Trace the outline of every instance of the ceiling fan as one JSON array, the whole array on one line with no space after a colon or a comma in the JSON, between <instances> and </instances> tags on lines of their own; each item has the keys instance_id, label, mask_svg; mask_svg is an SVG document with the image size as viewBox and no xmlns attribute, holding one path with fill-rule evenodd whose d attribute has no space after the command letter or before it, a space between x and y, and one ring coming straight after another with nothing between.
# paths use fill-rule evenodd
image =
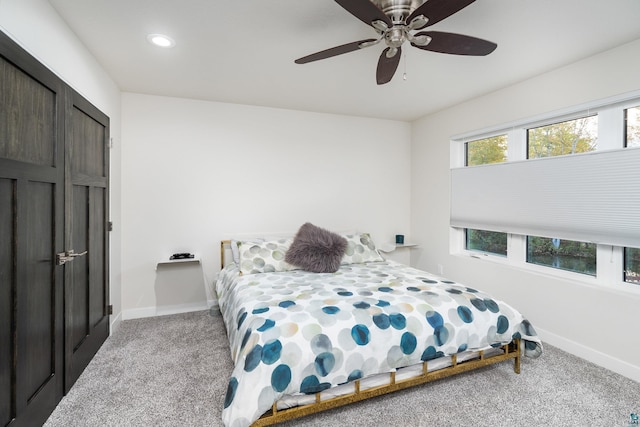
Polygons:
<instances>
[{"instance_id":1,"label":"ceiling fan","mask_svg":"<svg viewBox=\"0 0 640 427\"><path fill-rule=\"evenodd\" d=\"M436 31L417 31L434 24L454 14L475 1L474 0L336 0L339 5L366 24L371 26L378 33L378 38L361 40L327 49L295 60L298 65L332 57L376 45L384 40L386 46L379 58L376 75L377 85L386 84L391 80L395 73L401 57L401 47L405 41L409 41L412 46L424 50L449 54L479 56L488 55L496 49L497 44L486 40L460 34Z\"/></svg>"}]
</instances>

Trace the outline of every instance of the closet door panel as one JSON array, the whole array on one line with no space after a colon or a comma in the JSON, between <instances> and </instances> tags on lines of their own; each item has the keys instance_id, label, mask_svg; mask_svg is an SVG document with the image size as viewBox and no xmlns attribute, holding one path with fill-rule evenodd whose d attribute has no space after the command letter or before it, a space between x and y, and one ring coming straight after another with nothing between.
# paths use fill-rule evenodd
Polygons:
<instances>
[{"instance_id":1,"label":"closet door panel","mask_svg":"<svg viewBox=\"0 0 640 427\"><path fill-rule=\"evenodd\" d=\"M89 251L91 254L89 261L93 267L90 272L90 282L96 284L93 290L90 294L89 307L89 319L91 327L98 327L108 316L105 309L108 304L107 295L107 276L106 253L107 243L106 216L108 211L106 206L107 196L107 188L95 187L91 189L91 207L90 222L91 238L89 244Z\"/></svg>"},{"instance_id":2,"label":"closet door panel","mask_svg":"<svg viewBox=\"0 0 640 427\"><path fill-rule=\"evenodd\" d=\"M70 272L70 282L67 287L67 300L71 303L70 310L75 314L67 322L67 333L74 351L81 345L89 333L89 325L88 321L89 309L88 301L89 297L88 286L88 256L81 256L68 263L66 267ZM88 250L88 237L86 232L88 223L88 189L83 186L73 186L73 198L74 202L72 216L72 240L70 248L74 249L76 253L82 253Z\"/></svg>"},{"instance_id":3,"label":"closet door panel","mask_svg":"<svg viewBox=\"0 0 640 427\"><path fill-rule=\"evenodd\" d=\"M0 233L3 237L0 241L0 391L0 425L5 426L14 417L12 408L13 394L12 385L13 348L12 327L14 320L12 311L15 287L14 271L13 267L14 251L13 246L15 231L13 220L15 181L10 179L0 179Z\"/></svg>"},{"instance_id":4,"label":"closet door panel","mask_svg":"<svg viewBox=\"0 0 640 427\"><path fill-rule=\"evenodd\" d=\"M23 396L29 400L55 376L54 362L56 358L55 351L55 328L51 319L55 318L56 307L55 281L50 280L54 275L54 253L55 249L53 240L54 220L54 193L55 185L50 183L28 182L19 194L22 208L18 216L19 226L24 237L19 239L19 251L22 255L21 272L18 285L18 298L24 305L24 309L19 311L18 328L18 342L19 356L23 369L21 387Z\"/></svg>"},{"instance_id":5,"label":"closet door panel","mask_svg":"<svg viewBox=\"0 0 640 427\"><path fill-rule=\"evenodd\" d=\"M69 214L66 219L67 223L66 247L71 248L78 254L87 253L76 258L69 265L65 279L65 298L67 326L66 330L65 367L65 389L69 390L109 334L108 293L108 241L106 225L108 221L108 118L78 94L70 90L68 98L71 102L67 107L67 115L70 124L67 128L66 140L67 186L66 209Z\"/></svg>"},{"instance_id":6,"label":"closet door panel","mask_svg":"<svg viewBox=\"0 0 640 427\"><path fill-rule=\"evenodd\" d=\"M14 220L16 227L15 261L16 271L16 281L14 305L15 320L15 414L17 425L33 425L43 422L62 396L63 386L63 364L64 358L62 337L63 307L63 289L61 269L56 265L55 258L56 248L62 244L61 184L33 179L17 179L15 196L16 204Z\"/></svg>"},{"instance_id":7,"label":"closet door panel","mask_svg":"<svg viewBox=\"0 0 640 427\"><path fill-rule=\"evenodd\" d=\"M17 427L43 424L62 396L64 388L63 267L56 265L56 253L64 251L64 125L65 87L61 80L2 33L0 34L0 226L2 234L0 240L0 368L0 415L2 423Z\"/></svg>"},{"instance_id":8,"label":"closet door panel","mask_svg":"<svg viewBox=\"0 0 640 427\"><path fill-rule=\"evenodd\" d=\"M56 160L56 136L54 130L56 126L56 93L4 59L0 56L0 110L0 157L45 166L55 166Z\"/></svg>"},{"instance_id":9,"label":"closet door panel","mask_svg":"<svg viewBox=\"0 0 640 427\"><path fill-rule=\"evenodd\" d=\"M73 137L70 141L73 160L71 166L71 173L76 176L83 175L93 177L106 177L105 146L105 138L107 130L104 125L92 117L90 112L84 111L78 106L74 105L72 113L72 117Z\"/></svg>"}]
</instances>

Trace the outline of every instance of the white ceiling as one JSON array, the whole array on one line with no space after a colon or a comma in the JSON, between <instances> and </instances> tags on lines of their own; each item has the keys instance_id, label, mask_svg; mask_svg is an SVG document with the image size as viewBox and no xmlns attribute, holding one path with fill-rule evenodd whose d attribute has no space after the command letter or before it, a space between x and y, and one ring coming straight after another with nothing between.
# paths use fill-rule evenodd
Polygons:
<instances>
[{"instance_id":1,"label":"white ceiling","mask_svg":"<svg viewBox=\"0 0 640 427\"><path fill-rule=\"evenodd\" d=\"M383 44L305 65L294 64L294 60L305 55L349 42L375 37L375 31L330 0L49 0L123 91L253 105L409 121L462 101L484 94L640 38L640 0L479 0L456 14L430 27L434 30L460 33L489 40L498 44L496 51L485 57L466 57L422 51L405 43L398 71L390 84L377 86L374 73ZM149 33L164 33L177 41L174 48L165 50L151 45L145 40Z\"/></svg>"}]
</instances>

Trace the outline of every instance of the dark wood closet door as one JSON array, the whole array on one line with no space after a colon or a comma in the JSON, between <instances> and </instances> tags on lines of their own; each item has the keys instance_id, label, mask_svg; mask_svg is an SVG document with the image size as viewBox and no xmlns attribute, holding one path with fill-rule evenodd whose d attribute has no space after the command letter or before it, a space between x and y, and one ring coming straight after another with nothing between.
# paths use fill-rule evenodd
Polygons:
<instances>
[{"instance_id":1,"label":"dark wood closet door","mask_svg":"<svg viewBox=\"0 0 640 427\"><path fill-rule=\"evenodd\" d=\"M108 231L106 226L108 221L108 134L109 118L102 113L76 93L72 92L69 97L67 116L70 120L67 130L67 168L68 178L65 206L68 213L67 220L66 247L74 250L76 254L84 254L75 257L73 262L66 264L65 280L66 334L65 348L66 368L65 392L70 389L109 334L108 295Z\"/></svg>"},{"instance_id":2,"label":"dark wood closet door","mask_svg":"<svg viewBox=\"0 0 640 427\"><path fill-rule=\"evenodd\" d=\"M62 396L64 375L63 328L63 269L56 266L55 254L63 250L64 139L64 87L61 81L0 33L0 148L0 425L30 426L43 424Z\"/></svg>"},{"instance_id":3,"label":"dark wood closet door","mask_svg":"<svg viewBox=\"0 0 640 427\"><path fill-rule=\"evenodd\" d=\"M108 241L107 237L108 193L108 118L0 31L0 426L36 426L44 423L62 397L71 387L108 335ZM59 255L68 261L60 264Z\"/></svg>"}]
</instances>

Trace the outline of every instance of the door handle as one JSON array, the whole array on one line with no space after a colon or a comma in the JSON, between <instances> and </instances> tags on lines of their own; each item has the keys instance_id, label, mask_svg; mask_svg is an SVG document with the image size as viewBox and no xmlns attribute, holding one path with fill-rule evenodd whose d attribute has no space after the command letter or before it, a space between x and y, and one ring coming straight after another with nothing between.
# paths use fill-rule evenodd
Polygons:
<instances>
[{"instance_id":1,"label":"door handle","mask_svg":"<svg viewBox=\"0 0 640 427\"><path fill-rule=\"evenodd\" d=\"M85 251L80 253L77 253L72 249L65 252L63 252L56 254L56 264L59 265L63 265L67 262L72 261L77 257L83 256L87 254L87 253L86 249Z\"/></svg>"},{"instance_id":2,"label":"door handle","mask_svg":"<svg viewBox=\"0 0 640 427\"><path fill-rule=\"evenodd\" d=\"M86 249L84 252L78 253L74 253L76 252L72 249L68 251L67 250L66 255L69 257L73 258L86 255L87 253Z\"/></svg>"}]
</instances>

